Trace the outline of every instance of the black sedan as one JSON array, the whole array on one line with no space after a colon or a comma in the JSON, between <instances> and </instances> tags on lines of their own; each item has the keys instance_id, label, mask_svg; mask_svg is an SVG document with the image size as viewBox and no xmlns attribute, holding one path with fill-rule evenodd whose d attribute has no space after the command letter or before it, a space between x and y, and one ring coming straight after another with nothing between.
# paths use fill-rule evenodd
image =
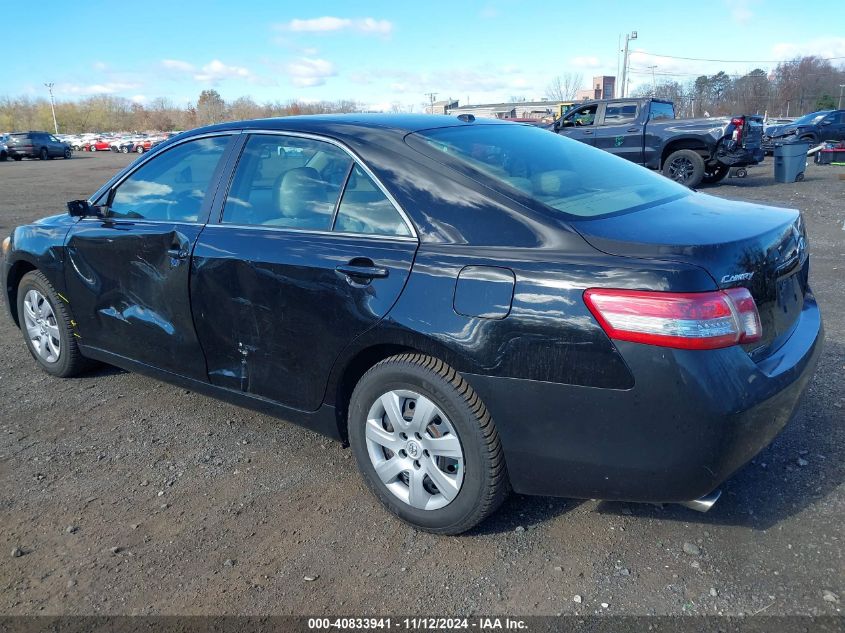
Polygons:
<instances>
[{"instance_id":1,"label":"black sedan","mask_svg":"<svg viewBox=\"0 0 845 633\"><path fill-rule=\"evenodd\" d=\"M137 159L87 200L69 203L69 212L17 228L4 243L3 277L10 311L39 367L60 378L75 375L98 361L137 371L295 422L350 444L365 482L388 509L418 528L449 534L468 530L496 509L510 489L527 494L712 505L718 485L766 446L787 423L815 366L823 338L820 314L808 282L809 262L804 224L798 211L731 202L697 193L615 156L532 126L466 117L349 115L273 119L216 125L179 135Z\"/></svg>"}]
</instances>

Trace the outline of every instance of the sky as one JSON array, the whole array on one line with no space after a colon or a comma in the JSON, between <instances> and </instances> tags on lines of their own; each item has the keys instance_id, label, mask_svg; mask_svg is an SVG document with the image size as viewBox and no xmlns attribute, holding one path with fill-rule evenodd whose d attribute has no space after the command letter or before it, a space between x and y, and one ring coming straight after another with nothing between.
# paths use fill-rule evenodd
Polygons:
<instances>
[{"instance_id":1,"label":"sky","mask_svg":"<svg viewBox=\"0 0 845 633\"><path fill-rule=\"evenodd\" d=\"M542 99L555 75L582 73L587 88L593 75L617 75L619 36L637 30L637 39L630 42L632 87L653 81L651 65L656 78L682 81L723 70L732 74L775 67L777 61L811 53L845 65L845 1L836 0L712 0L695 3L655 0L645 3L625 1L541 3L491 0L454 2L290 0L220 0L58 1L40 4L38 12L28 2L3 1L4 53L0 62L0 96L46 96L45 82L53 82L56 99L65 100L107 93L145 103L162 96L177 104L195 102L201 90L213 87L227 100L248 95L259 103L297 99L308 101L350 99L378 111L396 104L419 111L434 92L438 99L455 98L462 104L506 101L513 97ZM706 62L701 59L732 60L728 62ZM37 46L32 37L45 39Z\"/></svg>"}]
</instances>

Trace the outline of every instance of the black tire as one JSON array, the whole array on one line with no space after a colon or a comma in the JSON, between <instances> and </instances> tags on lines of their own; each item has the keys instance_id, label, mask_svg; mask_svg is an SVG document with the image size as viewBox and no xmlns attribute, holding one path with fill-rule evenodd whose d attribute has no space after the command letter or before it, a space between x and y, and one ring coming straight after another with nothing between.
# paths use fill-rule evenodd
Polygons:
<instances>
[{"instance_id":1,"label":"black tire","mask_svg":"<svg viewBox=\"0 0 845 633\"><path fill-rule=\"evenodd\" d=\"M129 150L128 146L124 146L126 145L120 147L120 152L126 154L130 151Z\"/></svg>"},{"instance_id":2,"label":"black tire","mask_svg":"<svg viewBox=\"0 0 845 633\"><path fill-rule=\"evenodd\" d=\"M89 366L89 361L82 356L79 350L75 333L71 324L72 320L66 303L62 301L46 277L39 271L31 271L23 276L18 288L17 299L17 312L20 324L28 350L43 371L49 374L59 377L69 377L79 374ZM57 360L53 362L48 362L39 355L27 333L24 311L25 311L24 300L29 290L35 290L43 296L52 309L59 336L60 347Z\"/></svg>"},{"instance_id":3,"label":"black tire","mask_svg":"<svg viewBox=\"0 0 845 633\"><path fill-rule=\"evenodd\" d=\"M439 534L458 534L473 528L498 508L507 496L510 486L502 448L496 428L484 404L468 383L452 368L438 359L426 355L409 353L388 358L375 365L360 379L353 392L349 409L349 440L359 469L368 487L387 509L418 529ZM462 484L454 499L443 507L433 510L418 509L401 500L390 491L377 475L367 449L365 428L370 407L383 395L393 390L410 390L429 398L448 418L459 439L464 459L464 475Z\"/></svg>"},{"instance_id":4,"label":"black tire","mask_svg":"<svg viewBox=\"0 0 845 633\"><path fill-rule=\"evenodd\" d=\"M17 161L17 162L21 161L23 157L19 155L17 155L13 157L13 160Z\"/></svg>"},{"instance_id":5,"label":"black tire","mask_svg":"<svg viewBox=\"0 0 845 633\"><path fill-rule=\"evenodd\" d=\"M48 148L42 147L39 152L39 159L42 160L47 160L49 156L49 153L47 149Z\"/></svg>"},{"instance_id":6,"label":"black tire","mask_svg":"<svg viewBox=\"0 0 845 633\"><path fill-rule=\"evenodd\" d=\"M727 176L730 170L730 167L719 163L714 166L705 166L705 171L702 180L702 184L714 184L719 182Z\"/></svg>"},{"instance_id":7,"label":"black tire","mask_svg":"<svg viewBox=\"0 0 845 633\"><path fill-rule=\"evenodd\" d=\"M694 188L701 183L705 173L705 166L703 158L695 150L683 149L674 152L669 155L664 163L662 171L663 175L690 188Z\"/></svg>"},{"instance_id":8,"label":"black tire","mask_svg":"<svg viewBox=\"0 0 845 633\"><path fill-rule=\"evenodd\" d=\"M5 151L1 151L3 152L0 152L0 162L6 161L8 157L8 155Z\"/></svg>"},{"instance_id":9,"label":"black tire","mask_svg":"<svg viewBox=\"0 0 845 633\"><path fill-rule=\"evenodd\" d=\"M64 159L71 159L72 157L72 151L70 148L66 148L64 152Z\"/></svg>"}]
</instances>

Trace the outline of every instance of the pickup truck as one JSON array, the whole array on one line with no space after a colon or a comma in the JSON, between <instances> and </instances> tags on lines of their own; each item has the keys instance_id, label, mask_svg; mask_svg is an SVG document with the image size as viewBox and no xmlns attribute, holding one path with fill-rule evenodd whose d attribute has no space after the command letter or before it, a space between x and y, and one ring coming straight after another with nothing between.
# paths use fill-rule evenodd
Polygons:
<instances>
[{"instance_id":1,"label":"pickup truck","mask_svg":"<svg viewBox=\"0 0 845 633\"><path fill-rule=\"evenodd\" d=\"M591 145L652 169L661 170L664 175L689 187L717 183L727 175L731 167L744 167L757 164L766 157L762 148L763 117L748 115L693 119L676 119L673 102L649 98L586 101L553 123L553 131Z\"/></svg>"}]
</instances>

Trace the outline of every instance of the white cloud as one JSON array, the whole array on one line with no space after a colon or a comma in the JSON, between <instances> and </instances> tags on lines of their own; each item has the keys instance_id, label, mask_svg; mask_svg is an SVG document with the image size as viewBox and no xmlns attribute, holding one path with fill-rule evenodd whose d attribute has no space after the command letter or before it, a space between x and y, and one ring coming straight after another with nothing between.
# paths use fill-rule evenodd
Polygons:
<instances>
[{"instance_id":1,"label":"white cloud","mask_svg":"<svg viewBox=\"0 0 845 633\"><path fill-rule=\"evenodd\" d=\"M290 77L293 84L299 87L310 87L322 85L326 82L326 79L337 74L334 64L329 61L323 59L302 57L291 62L286 66L286 70Z\"/></svg>"},{"instance_id":2,"label":"white cloud","mask_svg":"<svg viewBox=\"0 0 845 633\"><path fill-rule=\"evenodd\" d=\"M98 71L104 71L108 69L109 67L107 64L101 61L97 61L92 64L93 68Z\"/></svg>"},{"instance_id":3,"label":"white cloud","mask_svg":"<svg viewBox=\"0 0 845 633\"><path fill-rule=\"evenodd\" d=\"M202 67L199 72L193 76L196 81L213 84L217 84L224 80L233 79L239 79L250 80L254 78L251 72L247 68L233 65L227 65L219 60L213 60Z\"/></svg>"},{"instance_id":4,"label":"white cloud","mask_svg":"<svg viewBox=\"0 0 845 633\"><path fill-rule=\"evenodd\" d=\"M57 95L65 94L78 95L109 95L139 88L141 84L122 82L106 82L108 83L90 84L79 84L67 83L58 85L55 91Z\"/></svg>"},{"instance_id":5,"label":"white cloud","mask_svg":"<svg viewBox=\"0 0 845 633\"><path fill-rule=\"evenodd\" d=\"M308 19L294 19L287 23L275 26L279 30L314 33L325 32L353 31L365 34L388 35L393 31L393 23L388 20L369 17L361 18L343 18L330 16Z\"/></svg>"},{"instance_id":6,"label":"white cloud","mask_svg":"<svg viewBox=\"0 0 845 633\"><path fill-rule=\"evenodd\" d=\"M479 16L484 19L493 19L499 17L501 13L498 7L491 5L486 5L479 11Z\"/></svg>"},{"instance_id":7,"label":"white cloud","mask_svg":"<svg viewBox=\"0 0 845 633\"><path fill-rule=\"evenodd\" d=\"M130 97L131 101L135 103L141 104L145 103L149 100L147 96L142 94L137 94Z\"/></svg>"},{"instance_id":8,"label":"white cloud","mask_svg":"<svg viewBox=\"0 0 845 633\"><path fill-rule=\"evenodd\" d=\"M778 43L773 46L772 50L775 59L786 60L792 59L796 57L813 55L824 58L837 57L845 57L845 37L827 36L823 36L799 43Z\"/></svg>"},{"instance_id":9,"label":"white cloud","mask_svg":"<svg viewBox=\"0 0 845 633\"><path fill-rule=\"evenodd\" d=\"M166 59L161 61L161 66L166 69L171 70L183 72L194 72L194 66L187 62L179 60Z\"/></svg>"},{"instance_id":10,"label":"white cloud","mask_svg":"<svg viewBox=\"0 0 845 633\"><path fill-rule=\"evenodd\" d=\"M760 3L760 0L722 0L729 10L732 22L737 23L743 26L749 24L755 15L751 8Z\"/></svg>"}]
</instances>

